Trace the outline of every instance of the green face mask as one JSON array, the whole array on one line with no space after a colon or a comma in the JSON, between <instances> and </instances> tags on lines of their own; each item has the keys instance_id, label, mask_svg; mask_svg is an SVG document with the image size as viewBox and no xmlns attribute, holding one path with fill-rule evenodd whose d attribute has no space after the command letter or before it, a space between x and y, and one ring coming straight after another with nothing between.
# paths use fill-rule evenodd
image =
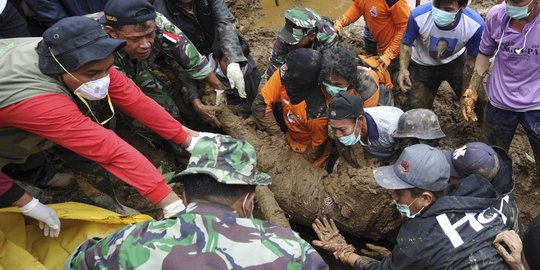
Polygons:
<instances>
[{"instance_id":1,"label":"green face mask","mask_svg":"<svg viewBox=\"0 0 540 270\"><path fill-rule=\"evenodd\" d=\"M331 85L325 82L322 83L329 95L334 96L341 91L346 91L348 87L339 87Z\"/></svg>"}]
</instances>

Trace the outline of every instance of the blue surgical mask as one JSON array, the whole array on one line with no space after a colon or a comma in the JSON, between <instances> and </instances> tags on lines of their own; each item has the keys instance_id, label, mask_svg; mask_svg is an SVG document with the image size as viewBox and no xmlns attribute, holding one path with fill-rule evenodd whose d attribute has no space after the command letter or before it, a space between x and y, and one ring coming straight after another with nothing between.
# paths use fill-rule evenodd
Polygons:
<instances>
[{"instance_id":1,"label":"blue surgical mask","mask_svg":"<svg viewBox=\"0 0 540 270\"><path fill-rule=\"evenodd\" d=\"M226 76L221 69L219 64L218 64L215 70L216 75L223 78L227 78Z\"/></svg>"},{"instance_id":2,"label":"blue surgical mask","mask_svg":"<svg viewBox=\"0 0 540 270\"><path fill-rule=\"evenodd\" d=\"M348 87L339 87L331 85L325 82L322 83L326 90L329 95L334 96L341 91L346 91Z\"/></svg>"},{"instance_id":3,"label":"blue surgical mask","mask_svg":"<svg viewBox=\"0 0 540 270\"><path fill-rule=\"evenodd\" d=\"M455 21L457 15L457 11L456 13L449 12L439 9L434 6L432 8L432 16L434 21L437 26L444 27L448 26Z\"/></svg>"},{"instance_id":4,"label":"blue surgical mask","mask_svg":"<svg viewBox=\"0 0 540 270\"><path fill-rule=\"evenodd\" d=\"M355 144L359 141L360 141L360 136L357 137L355 134L356 127L358 119L357 119L352 133L349 135L339 137L338 139L340 142L341 143L346 146L351 146Z\"/></svg>"},{"instance_id":5,"label":"blue surgical mask","mask_svg":"<svg viewBox=\"0 0 540 270\"><path fill-rule=\"evenodd\" d=\"M397 210L399 211L401 215L411 219L414 218L421 213L421 211L425 208L423 207L416 213L411 215L410 211L410 207L418 198L418 197L414 200L408 205L398 203L394 200L392 203L396 206Z\"/></svg>"},{"instance_id":6,"label":"blue surgical mask","mask_svg":"<svg viewBox=\"0 0 540 270\"><path fill-rule=\"evenodd\" d=\"M528 5L520 7L506 5L505 10L507 15L512 18L515 19L521 19L525 18L529 16L531 12L528 10L529 6L536 0L531 0L531 1Z\"/></svg>"}]
</instances>

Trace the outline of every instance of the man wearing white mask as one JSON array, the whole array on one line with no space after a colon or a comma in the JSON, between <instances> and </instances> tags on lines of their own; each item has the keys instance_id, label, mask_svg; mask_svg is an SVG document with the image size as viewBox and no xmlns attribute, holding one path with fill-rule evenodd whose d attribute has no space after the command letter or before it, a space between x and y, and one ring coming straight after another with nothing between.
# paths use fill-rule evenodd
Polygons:
<instances>
[{"instance_id":1,"label":"man wearing white mask","mask_svg":"<svg viewBox=\"0 0 540 270\"><path fill-rule=\"evenodd\" d=\"M60 21L44 32L43 38L0 39L0 84L3 88L0 92L0 168L10 163L24 163L28 156L58 144L84 157L96 162L118 178L133 186L140 194L163 209L166 217L183 210L183 204L154 166L139 152L120 138L113 132L100 126L113 118L116 107L146 125L161 136L183 146L189 151L202 135L184 127L167 113L160 105L143 94L137 86L113 67L113 53L124 46L124 41L110 38L96 21L84 17L69 17ZM56 213L29 195L6 175L0 173L0 206L13 205L21 207L22 213L38 220L48 236L57 236L61 228ZM107 104L109 115L101 115L92 109L93 103L101 101Z\"/></svg>"},{"instance_id":2,"label":"man wearing white mask","mask_svg":"<svg viewBox=\"0 0 540 270\"><path fill-rule=\"evenodd\" d=\"M472 78L468 88L463 95L462 112L466 121L477 121L477 117L474 111L475 104L479 94L479 88L491 65L492 67L487 85L487 94L489 101L485 111L483 127L481 140L490 145L496 145L508 151L518 124L522 125L529 139L536 161L537 171L540 171L540 131L538 127L540 120L540 88L538 84L540 77L540 21L539 17L540 9L540 0L509 0L492 8L486 17L486 22Z\"/></svg>"},{"instance_id":3,"label":"man wearing white mask","mask_svg":"<svg viewBox=\"0 0 540 270\"><path fill-rule=\"evenodd\" d=\"M337 139L337 145L340 156L344 157L346 161L355 167L366 166L362 160L364 151L370 156L384 163L388 163L395 159L398 148L397 142L393 139L391 135L397 129L399 119L403 112L401 109L389 106L380 106L369 108L363 108L363 102L362 98L346 92L342 91L335 95L329 103L328 112L329 126Z\"/></svg>"},{"instance_id":4,"label":"man wearing white mask","mask_svg":"<svg viewBox=\"0 0 540 270\"><path fill-rule=\"evenodd\" d=\"M435 1L420 5L411 12L406 31L403 38L400 51L400 72L398 78L398 83L401 90L407 92L409 109L420 108L432 109L435 96L441 83L445 80L449 83L457 97L460 97L463 90L463 83L467 84L474 65L475 58L478 53L484 23L479 14L467 7L468 0L433 0Z\"/></svg>"},{"instance_id":5,"label":"man wearing white mask","mask_svg":"<svg viewBox=\"0 0 540 270\"><path fill-rule=\"evenodd\" d=\"M492 205L498 198L498 194L488 181L479 175L470 175L454 186L448 187L450 168L442 151L424 144L416 144L405 149L393 165L376 168L373 172L375 180L380 187L391 191L395 207L406 220L401 226L392 252L380 247L376 248L368 247L381 255L381 261L358 254L353 246L348 244L331 223L315 221L314 227L320 240L312 241L314 245L331 252L343 262L350 265L356 270L391 270L427 269L431 270L454 269L509 269L503 260L499 255L492 243L497 234L505 230L504 219Z\"/></svg>"}]
</instances>

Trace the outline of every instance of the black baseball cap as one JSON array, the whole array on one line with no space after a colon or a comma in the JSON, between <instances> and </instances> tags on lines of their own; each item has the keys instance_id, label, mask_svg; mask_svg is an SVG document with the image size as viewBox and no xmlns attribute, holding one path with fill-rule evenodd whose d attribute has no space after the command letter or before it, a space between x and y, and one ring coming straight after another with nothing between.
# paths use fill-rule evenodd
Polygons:
<instances>
[{"instance_id":1,"label":"black baseball cap","mask_svg":"<svg viewBox=\"0 0 540 270\"><path fill-rule=\"evenodd\" d=\"M39 42L36 49L39 56L39 68L42 73L48 75L57 75L66 73L60 64L68 71L73 71L78 69L83 65L89 62L104 59L114 52L122 48L125 44L124 40L110 38L102 28L99 23L89 18L81 16L75 16L62 19L53 25L43 33L43 40Z\"/></svg>"},{"instance_id":2,"label":"black baseball cap","mask_svg":"<svg viewBox=\"0 0 540 270\"><path fill-rule=\"evenodd\" d=\"M100 19L100 23L104 23L116 26L136 24L152 20L156 18L156 13L154 8L151 3L147 0L109 0L104 7L104 16Z\"/></svg>"},{"instance_id":3,"label":"black baseball cap","mask_svg":"<svg viewBox=\"0 0 540 270\"><path fill-rule=\"evenodd\" d=\"M328 116L329 119L343 119L350 118L354 119L364 114L363 106L363 102L362 98L346 92L345 91L341 91L335 95L329 103Z\"/></svg>"}]
</instances>

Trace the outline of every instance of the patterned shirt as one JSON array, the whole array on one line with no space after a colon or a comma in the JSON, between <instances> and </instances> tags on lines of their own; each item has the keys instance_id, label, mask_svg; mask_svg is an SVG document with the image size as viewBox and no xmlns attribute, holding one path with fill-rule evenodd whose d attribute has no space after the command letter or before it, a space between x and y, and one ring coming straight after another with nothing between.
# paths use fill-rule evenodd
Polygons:
<instances>
[{"instance_id":1,"label":"patterned shirt","mask_svg":"<svg viewBox=\"0 0 540 270\"><path fill-rule=\"evenodd\" d=\"M83 243L73 258L71 269L245 269L329 269L321 257L305 240L301 239L297 233L271 223L252 218L240 218L236 212L226 206L205 202L189 203L185 210L174 217L164 220L143 222L130 225L100 240L91 239Z\"/></svg>"}]
</instances>

